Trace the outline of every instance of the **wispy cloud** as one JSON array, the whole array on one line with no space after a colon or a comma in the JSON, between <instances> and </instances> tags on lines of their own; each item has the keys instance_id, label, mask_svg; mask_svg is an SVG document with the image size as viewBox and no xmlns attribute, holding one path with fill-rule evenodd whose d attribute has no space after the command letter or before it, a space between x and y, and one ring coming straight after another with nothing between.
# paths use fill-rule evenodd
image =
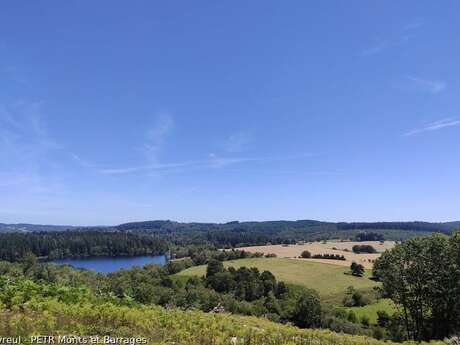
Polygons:
<instances>
[{"instance_id":1,"label":"wispy cloud","mask_svg":"<svg viewBox=\"0 0 460 345\"><path fill-rule=\"evenodd\" d=\"M98 168L98 166L97 165L86 160L82 158L78 155L74 153L70 153L70 157L80 166L84 168Z\"/></svg>"},{"instance_id":2,"label":"wispy cloud","mask_svg":"<svg viewBox=\"0 0 460 345\"><path fill-rule=\"evenodd\" d=\"M160 154L164 147L167 138L171 133L174 126L174 119L169 113L161 113L155 118L154 125L147 130L145 143L141 148L146 158L135 165L114 167L106 167L89 162L75 154L71 154L73 160L81 166L92 169L96 173L104 175L119 175L142 174L148 174L160 172L171 172L180 173L203 169L221 169L240 164L247 164L260 162L281 161L306 158L312 156L309 154L304 154L289 156L289 155L278 157L267 157L235 156L235 154L240 153L246 150L248 145L253 141L253 137L251 133L247 131L239 131L232 134L224 141L223 148L226 153L223 156L215 153L210 153L207 158L194 160L189 160L173 162L166 162L160 158Z\"/></svg>"},{"instance_id":3,"label":"wispy cloud","mask_svg":"<svg viewBox=\"0 0 460 345\"><path fill-rule=\"evenodd\" d=\"M424 22L420 19L416 19L406 24L395 33L386 35L380 39L376 40L371 44L362 50L359 55L364 56L371 56L376 55L390 48L391 47L395 47L407 43L416 30L423 26Z\"/></svg>"},{"instance_id":4,"label":"wispy cloud","mask_svg":"<svg viewBox=\"0 0 460 345\"><path fill-rule=\"evenodd\" d=\"M411 130L405 133L404 136L411 136L423 133L425 132L441 130L442 129L456 126L460 126L460 119L447 118L441 120L429 123L422 127Z\"/></svg>"},{"instance_id":5,"label":"wispy cloud","mask_svg":"<svg viewBox=\"0 0 460 345\"><path fill-rule=\"evenodd\" d=\"M43 171L47 171L47 175L51 175L55 166L52 156L63 148L49 135L46 124L46 117L43 112L43 102L39 101L28 102L21 101L16 103L0 104L0 173L2 180L0 187L9 191L14 187L14 192L41 193L62 190L63 186L57 181L44 176Z\"/></svg>"},{"instance_id":6,"label":"wispy cloud","mask_svg":"<svg viewBox=\"0 0 460 345\"><path fill-rule=\"evenodd\" d=\"M147 158L150 162L154 162L158 161L158 156L164 143L166 138L173 128L174 126L174 120L171 114L163 112L156 115L154 123L152 127L147 130L146 137L146 142L142 148Z\"/></svg>"},{"instance_id":7,"label":"wispy cloud","mask_svg":"<svg viewBox=\"0 0 460 345\"><path fill-rule=\"evenodd\" d=\"M174 127L174 120L171 114L163 112L157 114L154 119L153 125L146 130L144 142L141 146L136 148L137 150L142 152L146 164L140 164L137 166L118 168L104 168L99 164L94 163L86 159L75 153L69 153L73 161L83 168L87 168L102 174L126 174L144 171L165 170L180 167L189 163L169 164L164 164L160 163L159 156L165 143L167 137Z\"/></svg>"},{"instance_id":8,"label":"wispy cloud","mask_svg":"<svg viewBox=\"0 0 460 345\"><path fill-rule=\"evenodd\" d=\"M188 171L192 169L210 169L223 168L237 164L261 162L280 161L300 159L311 157L313 155L307 154L299 154L301 155L296 155L277 157L219 157L215 155L211 155L208 159L191 161L179 162L164 164L156 164L139 166L116 168L98 169L98 172L102 174L114 175L118 175L138 173L146 172L175 170L176 171Z\"/></svg>"},{"instance_id":9,"label":"wispy cloud","mask_svg":"<svg viewBox=\"0 0 460 345\"><path fill-rule=\"evenodd\" d=\"M241 152L247 149L247 146L254 140L253 136L250 132L246 131L239 131L232 134L225 140L224 147L227 152L234 153Z\"/></svg>"},{"instance_id":10,"label":"wispy cloud","mask_svg":"<svg viewBox=\"0 0 460 345\"><path fill-rule=\"evenodd\" d=\"M0 107L0 151L4 163L10 167L15 163L29 166L33 164L37 164L45 159L46 154L53 150L60 149L60 147L49 135L45 123L45 117L42 111L42 102L21 102L8 106L4 106Z\"/></svg>"},{"instance_id":11,"label":"wispy cloud","mask_svg":"<svg viewBox=\"0 0 460 345\"><path fill-rule=\"evenodd\" d=\"M388 42L386 41L380 41L362 50L360 55L363 56L370 56L375 55L381 52L387 48L388 46Z\"/></svg>"},{"instance_id":12,"label":"wispy cloud","mask_svg":"<svg viewBox=\"0 0 460 345\"><path fill-rule=\"evenodd\" d=\"M407 23L403 28L404 31L409 31L418 29L424 25L424 21L421 19L416 19L412 21Z\"/></svg>"},{"instance_id":13,"label":"wispy cloud","mask_svg":"<svg viewBox=\"0 0 460 345\"><path fill-rule=\"evenodd\" d=\"M182 168L194 165L198 163L190 161L191 162L184 162L164 164L159 163L144 165L133 166L129 167L111 168L98 168L96 171L101 174L114 175L119 175L137 173L144 172L163 171L170 170L178 168Z\"/></svg>"},{"instance_id":14,"label":"wispy cloud","mask_svg":"<svg viewBox=\"0 0 460 345\"><path fill-rule=\"evenodd\" d=\"M442 92L446 89L447 85L444 81L424 79L412 76L407 76L406 79L410 81L413 85L416 88L421 91L427 92L433 94L437 94Z\"/></svg>"}]
</instances>

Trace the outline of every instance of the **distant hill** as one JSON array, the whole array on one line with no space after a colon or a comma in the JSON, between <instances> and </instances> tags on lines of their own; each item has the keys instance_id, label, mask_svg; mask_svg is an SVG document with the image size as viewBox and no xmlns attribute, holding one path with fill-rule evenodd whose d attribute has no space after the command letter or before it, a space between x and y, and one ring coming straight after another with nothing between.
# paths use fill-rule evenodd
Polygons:
<instances>
[{"instance_id":1,"label":"distant hill","mask_svg":"<svg viewBox=\"0 0 460 345\"><path fill-rule=\"evenodd\" d=\"M415 221L411 222L342 222L336 223L313 220L244 222L234 221L226 223L181 223L168 220L157 220L155 221L133 222L119 225L115 228L121 231L146 232L163 235L181 243L187 242L192 243L209 242L219 246L239 246L272 243L294 243L299 240L313 241L318 240L325 240L333 238L344 239L353 238L361 232L379 232L385 239L398 240L404 240L411 237L428 235L434 232L440 232L448 234L455 230L460 228L460 222L453 222L435 223Z\"/></svg>"},{"instance_id":2,"label":"distant hill","mask_svg":"<svg viewBox=\"0 0 460 345\"><path fill-rule=\"evenodd\" d=\"M452 222L423 222L419 221L407 222L326 222L314 220L307 220L287 221L281 220L277 221L243 222L235 221L224 223L183 223L166 220L156 220L154 221L149 221L133 222L121 224L115 227L120 230L139 230L157 232L161 232L196 229L207 230L227 230L232 229L236 231L243 231L251 229L255 230L260 229L271 230L304 229L308 228L312 229L337 230L398 230L417 231L440 232L450 232L456 229L460 229L460 221Z\"/></svg>"},{"instance_id":3,"label":"distant hill","mask_svg":"<svg viewBox=\"0 0 460 345\"><path fill-rule=\"evenodd\" d=\"M385 229L417 231L433 231L450 232L453 230L460 228L460 222L443 222L436 223L415 221L413 222L374 222L366 223L368 222L350 223L337 223L338 228L343 230L358 229Z\"/></svg>"},{"instance_id":4,"label":"distant hill","mask_svg":"<svg viewBox=\"0 0 460 345\"><path fill-rule=\"evenodd\" d=\"M0 232L28 232L77 230L82 231L90 230L105 231L137 232L155 234L179 244L190 243L199 244L205 242L212 243L219 246L241 246L268 243L290 243L300 240L314 241L335 238L341 239L354 238L359 232L377 232L383 235L385 239L402 240L415 236L429 235L434 232L440 232L448 234L455 230L460 228L460 221L452 222L423 222L419 221L407 222L326 222L314 220L278 221L243 222L235 221L224 223L198 223L194 222L184 223L167 220L146 221L125 223L116 226L98 227L87 227L23 224L0 224Z\"/></svg>"},{"instance_id":5,"label":"distant hill","mask_svg":"<svg viewBox=\"0 0 460 345\"><path fill-rule=\"evenodd\" d=\"M72 226L62 225L47 225L29 224L25 223L11 224L0 223L0 232L29 232L52 231L63 231L75 229L76 227Z\"/></svg>"}]
</instances>

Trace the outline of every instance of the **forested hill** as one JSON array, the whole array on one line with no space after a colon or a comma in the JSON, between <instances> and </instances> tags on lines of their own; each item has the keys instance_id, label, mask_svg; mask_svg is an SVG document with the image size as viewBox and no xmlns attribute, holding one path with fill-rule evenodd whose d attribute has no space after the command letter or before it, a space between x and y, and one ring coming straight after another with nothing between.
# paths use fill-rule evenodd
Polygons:
<instances>
[{"instance_id":1,"label":"forested hill","mask_svg":"<svg viewBox=\"0 0 460 345\"><path fill-rule=\"evenodd\" d=\"M440 232L444 232L448 233L460 228L460 221L454 222L433 223L427 222L420 222L416 221L414 222L363 222L341 223L337 223L337 228L343 230L360 229L364 229L369 230L373 229L380 230L378 229L397 230L417 231Z\"/></svg>"},{"instance_id":2,"label":"forested hill","mask_svg":"<svg viewBox=\"0 0 460 345\"><path fill-rule=\"evenodd\" d=\"M375 232L381 234L385 239L402 240L419 235L428 235L434 232L450 233L456 229L460 229L460 222L437 223L421 222L359 222L349 223L343 222L337 223L312 220L292 221L230 222L221 224L215 223L182 223L170 221L153 221L126 223L114 228L120 231L154 233L163 236L176 244L191 243L200 243L206 241L220 247L231 246L257 245L269 243L292 243L299 240L311 241L335 238L342 239L355 238L357 234L364 232Z\"/></svg>"},{"instance_id":3,"label":"forested hill","mask_svg":"<svg viewBox=\"0 0 460 345\"><path fill-rule=\"evenodd\" d=\"M248 222L208 223L184 223L159 220L155 221L135 222L109 227L92 227L78 228L54 226L23 226L21 230L13 231L11 225L6 232L36 234L46 231L46 236L36 236L42 241L48 240L55 233L57 238L67 244L76 242L79 249L66 252L67 247L52 241L44 247L48 251L33 250L38 256L68 257L70 253L74 255L142 255L152 248L156 248L156 244L145 245L145 241L149 241L154 237L162 242L160 246L162 250L168 246L200 245L207 244L220 248L239 247L254 245L293 243L300 241L311 241L333 239L355 239L360 233L367 232L378 233L380 238L391 240L404 240L416 236L424 236L435 232L450 233L456 229L460 229L460 222L439 223L419 222L383 222L367 223L363 222L347 223L324 222L312 220ZM150 240L141 239L141 244L133 245L134 252L124 248L117 248L118 244L111 241L124 233L143 235ZM82 245L75 239L85 233L91 234L99 245L89 246ZM22 238L22 241L30 241L35 243L34 236ZM102 233L114 233L114 235L96 236ZM162 251L156 249L147 254L155 254ZM60 234L71 233L68 237ZM2 247L6 248L6 243L2 243ZM67 240L72 237L72 241ZM29 244L24 247L29 248Z\"/></svg>"},{"instance_id":4,"label":"forested hill","mask_svg":"<svg viewBox=\"0 0 460 345\"><path fill-rule=\"evenodd\" d=\"M155 220L151 221L145 221L125 223L115 226L92 226L82 227L70 225L47 225L22 223L12 224L0 223L0 232L24 232L55 231L80 230L109 229L158 232L199 230L203 231L214 230L229 230L242 229L247 230L270 229L276 230L297 229L308 229L312 230L323 229L328 231L333 230L404 230L408 231L449 232L460 228L460 221L448 222L422 222L418 221L408 222L328 222L313 220L308 220L286 221L282 220L274 221L256 221L244 222L234 221L226 223L202 223L194 222L184 223L167 220Z\"/></svg>"},{"instance_id":5,"label":"forested hill","mask_svg":"<svg viewBox=\"0 0 460 345\"><path fill-rule=\"evenodd\" d=\"M116 228L120 230L130 230L167 232L173 230L214 230L218 229L222 230L239 229L249 230L266 229L280 230L293 229L323 229L328 231L333 230L398 230L417 231L440 232L451 232L456 229L460 228L460 221L454 222L422 222L418 221L408 222L337 222L339 223L311 220L284 221L284 220L274 221L244 222L234 221L226 223L183 223L166 220L156 220L154 221L145 221L120 224Z\"/></svg>"},{"instance_id":6,"label":"forested hill","mask_svg":"<svg viewBox=\"0 0 460 345\"><path fill-rule=\"evenodd\" d=\"M45 259L56 259L74 257L101 256L125 256L148 255L158 255L165 254L168 249L168 244L163 240L153 235L126 233L120 232L88 231L81 232L70 231L62 232L5 233L0 235L0 260L15 261L30 253Z\"/></svg>"},{"instance_id":7,"label":"forested hill","mask_svg":"<svg viewBox=\"0 0 460 345\"><path fill-rule=\"evenodd\" d=\"M25 232L48 231L64 231L71 230L76 228L75 226L65 225L50 225L32 224L22 223L14 224L10 224L0 223L0 232Z\"/></svg>"}]
</instances>

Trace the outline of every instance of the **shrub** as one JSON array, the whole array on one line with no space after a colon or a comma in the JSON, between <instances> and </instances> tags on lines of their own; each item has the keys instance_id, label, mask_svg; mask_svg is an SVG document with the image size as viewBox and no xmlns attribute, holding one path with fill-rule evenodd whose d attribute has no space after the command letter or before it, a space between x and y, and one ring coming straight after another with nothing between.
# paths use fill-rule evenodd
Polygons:
<instances>
[{"instance_id":1,"label":"shrub","mask_svg":"<svg viewBox=\"0 0 460 345\"><path fill-rule=\"evenodd\" d=\"M361 322L365 327L369 327L370 323L369 317L367 315L363 315L361 318Z\"/></svg>"},{"instance_id":2,"label":"shrub","mask_svg":"<svg viewBox=\"0 0 460 345\"><path fill-rule=\"evenodd\" d=\"M352 248L353 252L358 254L363 253L375 253L377 252L375 248L373 246L369 245L354 245Z\"/></svg>"},{"instance_id":3,"label":"shrub","mask_svg":"<svg viewBox=\"0 0 460 345\"><path fill-rule=\"evenodd\" d=\"M307 250L306 250L302 252L301 255L302 258L311 258L311 253Z\"/></svg>"},{"instance_id":4,"label":"shrub","mask_svg":"<svg viewBox=\"0 0 460 345\"><path fill-rule=\"evenodd\" d=\"M360 264L355 263L357 262L352 262L351 267L350 265L352 275L356 276L361 277L364 275L364 266Z\"/></svg>"}]
</instances>

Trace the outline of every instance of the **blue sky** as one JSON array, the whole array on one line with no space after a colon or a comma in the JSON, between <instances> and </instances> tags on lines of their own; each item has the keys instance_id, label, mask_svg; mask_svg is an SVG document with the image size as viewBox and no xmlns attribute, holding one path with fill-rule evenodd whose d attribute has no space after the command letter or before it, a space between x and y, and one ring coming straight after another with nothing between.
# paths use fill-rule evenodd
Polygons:
<instances>
[{"instance_id":1,"label":"blue sky","mask_svg":"<svg viewBox=\"0 0 460 345\"><path fill-rule=\"evenodd\" d=\"M416 220L441 221L460 219L460 39L460 3L456 1L196 1L7 1L0 3L0 221L90 225L152 219L171 219L181 221L214 221L288 219L315 219L337 221Z\"/></svg>"}]
</instances>

